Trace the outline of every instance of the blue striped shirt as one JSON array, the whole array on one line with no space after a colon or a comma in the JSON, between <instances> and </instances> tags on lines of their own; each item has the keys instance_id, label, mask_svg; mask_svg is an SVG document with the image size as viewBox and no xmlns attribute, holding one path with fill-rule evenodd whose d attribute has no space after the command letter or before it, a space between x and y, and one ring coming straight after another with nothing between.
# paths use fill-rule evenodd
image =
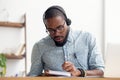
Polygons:
<instances>
[{"instance_id":1,"label":"blue striped shirt","mask_svg":"<svg viewBox=\"0 0 120 80\"><path fill-rule=\"evenodd\" d=\"M36 76L41 75L43 70L48 70L48 69L52 70L65 71L62 69L62 65L65 61L69 61L72 62L75 66L77 68L81 68L85 70L99 69L104 70L104 63L101 52L99 50L97 47L96 42L96 40L90 33L81 31L73 31L71 28L70 30L66 44L62 47L57 47L54 42L51 38L52 37L48 36L42 39L36 43L35 44L32 51L32 56L31 60L32 62L31 69L29 73L29 76Z\"/></svg>"}]
</instances>

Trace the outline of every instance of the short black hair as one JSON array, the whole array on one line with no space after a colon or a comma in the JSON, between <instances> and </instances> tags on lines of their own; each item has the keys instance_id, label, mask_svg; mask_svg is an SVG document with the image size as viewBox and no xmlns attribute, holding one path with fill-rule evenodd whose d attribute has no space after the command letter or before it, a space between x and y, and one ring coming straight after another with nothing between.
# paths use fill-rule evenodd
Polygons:
<instances>
[{"instance_id":1,"label":"short black hair","mask_svg":"<svg viewBox=\"0 0 120 80\"><path fill-rule=\"evenodd\" d=\"M45 21L45 19L46 19L58 16L62 16L65 20L68 26L71 25L71 20L67 18L66 14L63 8L59 6L52 6L48 8L43 15L43 21Z\"/></svg>"}]
</instances>

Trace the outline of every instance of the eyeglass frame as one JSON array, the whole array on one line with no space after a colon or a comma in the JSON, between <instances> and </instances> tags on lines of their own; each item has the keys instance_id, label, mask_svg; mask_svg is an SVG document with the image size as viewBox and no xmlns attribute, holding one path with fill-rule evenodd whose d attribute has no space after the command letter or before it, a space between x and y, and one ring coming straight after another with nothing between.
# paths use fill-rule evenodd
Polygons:
<instances>
[{"instance_id":1,"label":"eyeglass frame","mask_svg":"<svg viewBox=\"0 0 120 80\"><path fill-rule=\"evenodd\" d=\"M56 33L57 32L61 33L62 32L66 29L64 28L65 24L65 20L63 24L56 27L56 29L46 28L46 32L52 35Z\"/></svg>"}]
</instances>

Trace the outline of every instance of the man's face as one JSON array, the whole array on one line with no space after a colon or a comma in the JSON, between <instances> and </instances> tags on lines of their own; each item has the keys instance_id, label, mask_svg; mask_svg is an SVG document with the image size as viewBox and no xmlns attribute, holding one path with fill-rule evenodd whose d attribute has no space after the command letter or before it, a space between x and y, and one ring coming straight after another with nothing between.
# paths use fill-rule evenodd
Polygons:
<instances>
[{"instance_id":1,"label":"man's face","mask_svg":"<svg viewBox=\"0 0 120 80\"><path fill-rule=\"evenodd\" d=\"M68 28L65 21L63 17L59 16L57 16L55 17L46 19L45 24L46 24L46 28L52 39L58 43L63 43L64 40L66 36L68 29Z\"/></svg>"}]
</instances>

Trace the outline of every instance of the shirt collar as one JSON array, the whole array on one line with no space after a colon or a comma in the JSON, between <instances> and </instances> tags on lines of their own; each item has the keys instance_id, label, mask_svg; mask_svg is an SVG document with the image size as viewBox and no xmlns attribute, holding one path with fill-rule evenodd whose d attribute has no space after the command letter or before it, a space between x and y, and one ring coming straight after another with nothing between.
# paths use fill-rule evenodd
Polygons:
<instances>
[{"instance_id":1,"label":"shirt collar","mask_svg":"<svg viewBox=\"0 0 120 80\"><path fill-rule=\"evenodd\" d=\"M72 43L73 41L73 34L71 33L73 33L71 28L70 28L67 41L68 42Z\"/></svg>"}]
</instances>

